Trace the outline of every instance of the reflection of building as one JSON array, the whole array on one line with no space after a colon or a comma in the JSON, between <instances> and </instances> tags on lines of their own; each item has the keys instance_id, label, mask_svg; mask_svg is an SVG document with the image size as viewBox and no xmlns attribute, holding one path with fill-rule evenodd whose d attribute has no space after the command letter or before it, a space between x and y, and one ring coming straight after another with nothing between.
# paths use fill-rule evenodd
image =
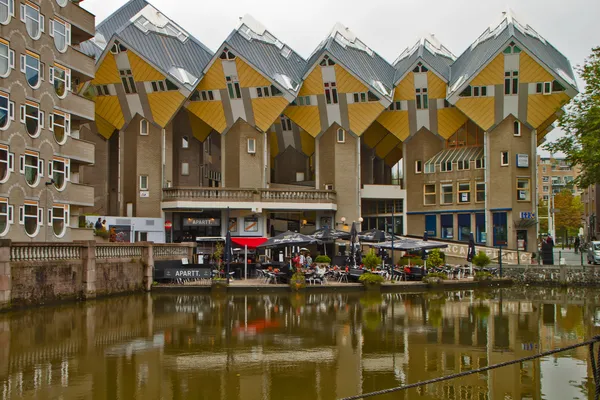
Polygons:
<instances>
[{"instance_id":1,"label":"reflection of building","mask_svg":"<svg viewBox=\"0 0 600 400\"><path fill-rule=\"evenodd\" d=\"M81 208L94 206L94 189L82 183L81 166L94 164L94 144L80 139L80 126L94 120L94 102L77 94L79 85L91 80L95 74L93 59L80 52L80 43L94 37L94 16L79 6L79 2L63 0L34 2L9 0L0 2L0 237L21 241L68 241L85 239L86 231L78 230L78 218Z\"/></svg>"},{"instance_id":2,"label":"reflection of building","mask_svg":"<svg viewBox=\"0 0 600 400\"><path fill-rule=\"evenodd\" d=\"M539 200L548 201L551 195L555 195L564 190L569 190L574 196L581 195L581 189L573 184L574 179L579 175L579 167L570 167L563 158L543 157L537 156L537 191Z\"/></svg>"},{"instance_id":3,"label":"reflection of building","mask_svg":"<svg viewBox=\"0 0 600 400\"><path fill-rule=\"evenodd\" d=\"M469 232L476 232L477 242L516 248L517 237L526 244L536 241L536 223L521 214L535 212L535 149L551 128L561 106L577 92L569 61L532 29L505 15L498 26L485 32L457 58L434 38L424 39L402 53L392 66L345 27L337 25L306 61L249 16L243 19L214 54L174 22L142 0L131 0L98 26L99 37L84 46L97 59L97 73L86 92L97 101L97 119L85 133L98 149L96 168L86 177L102 194L97 204L106 214L165 218L172 222L175 240L226 234L225 209L230 208L234 236L269 236L274 232L319 228L326 223L342 228L363 218L362 228L393 229L399 233L422 234L466 242ZM190 218L200 223L192 226L183 223Z\"/></svg>"}]
</instances>

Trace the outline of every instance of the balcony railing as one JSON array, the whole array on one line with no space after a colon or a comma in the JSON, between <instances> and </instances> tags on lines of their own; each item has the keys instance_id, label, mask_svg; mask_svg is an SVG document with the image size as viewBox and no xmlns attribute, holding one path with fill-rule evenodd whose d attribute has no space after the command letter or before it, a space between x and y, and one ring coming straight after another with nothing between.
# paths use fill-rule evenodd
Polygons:
<instances>
[{"instance_id":1,"label":"balcony railing","mask_svg":"<svg viewBox=\"0 0 600 400\"><path fill-rule=\"evenodd\" d=\"M61 149L60 154L66 156L72 160L80 163L89 164L93 164L95 159L95 155L94 151L95 149L94 144L88 141L83 140L70 137L67 140L65 144Z\"/></svg>"},{"instance_id":2,"label":"balcony railing","mask_svg":"<svg viewBox=\"0 0 600 400\"><path fill-rule=\"evenodd\" d=\"M71 23L72 24L73 34L75 37L74 43L77 43L83 40L87 40L95 35L95 18L93 14L73 2L65 7L55 7L58 11L59 17Z\"/></svg>"},{"instance_id":3,"label":"balcony railing","mask_svg":"<svg viewBox=\"0 0 600 400\"><path fill-rule=\"evenodd\" d=\"M336 191L314 190L263 189L252 189L212 188L165 188L163 191L163 201L196 201L219 202L240 202L285 203L326 203L330 204L336 202Z\"/></svg>"}]
</instances>

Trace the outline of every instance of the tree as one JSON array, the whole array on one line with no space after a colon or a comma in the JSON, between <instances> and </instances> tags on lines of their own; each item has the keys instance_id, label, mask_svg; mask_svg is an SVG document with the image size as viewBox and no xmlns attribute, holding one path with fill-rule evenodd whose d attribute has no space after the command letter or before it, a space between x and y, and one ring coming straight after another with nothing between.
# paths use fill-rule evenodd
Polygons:
<instances>
[{"instance_id":1,"label":"tree","mask_svg":"<svg viewBox=\"0 0 600 400\"><path fill-rule=\"evenodd\" d=\"M568 236L574 236L578 234L581 223L581 219L583 211L583 204L582 204L579 196L573 196L570 190L565 189L558 194L554 196L554 207L560 211L554 214L555 220L555 224L557 232L557 236L563 236L566 232Z\"/></svg>"},{"instance_id":2,"label":"tree","mask_svg":"<svg viewBox=\"0 0 600 400\"><path fill-rule=\"evenodd\" d=\"M585 82L585 88L584 92L575 97L571 103L567 106L565 112L559 120L559 125L567 134L560 138L556 142L547 144L543 147L552 153L563 152L566 156L566 161L573 167L577 165L581 167L581 172L574 182L577 186L584 188L594 184L600 184L600 141L600 47L592 48L592 53L582 67L578 66L576 70Z\"/></svg>"},{"instance_id":3,"label":"tree","mask_svg":"<svg viewBox=\"0 0 600 400\"><path fill-rule=\"evenodd\" d=\"M546 201L540 201L538 208L537 215L539 223L539 231L540 233L544 233L549 232L548 221L548 202Z\"/></svg>"},{"instance_id":4,"label":"tree","mask_svg":"<svg viewBox=\"0 0 600 400\"><path fill-rule=\"evenodd\" d=\"M444 263L445 259L442 252L441 253L439 249L434 249L429 253L428 260L428 264L434 267L438 267Z\"/></svg>"}]
</instances>

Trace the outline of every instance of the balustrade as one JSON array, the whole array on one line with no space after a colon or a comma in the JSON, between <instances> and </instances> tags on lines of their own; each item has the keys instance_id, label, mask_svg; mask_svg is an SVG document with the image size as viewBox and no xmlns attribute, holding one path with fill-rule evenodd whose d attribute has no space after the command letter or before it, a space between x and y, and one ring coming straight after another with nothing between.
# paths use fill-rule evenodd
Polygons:
<instances>
[{"instance_id":1,"label":"balustrade","mask_svg":"<svg viewBox=\"0 0 600 400\"><path fill-rule=\"evenodd\" d=\"M98 259L121 258L141 258L142 254L143 246L125 246L103 245L98 245L95 249L95 257Z\"/></svg>"},{"instance_id":2,"label":"balustrade","mask_svg":"<svg viewBox=\"0 0 600 400\"><path fill-rule=\"evenodd\" d=\"M296 202L333 203L336 201L336 193L333 191L309 190L267 189L240 189L218 188L165 188L163 191L163 200L167 201L182 200L211 201L270 202L283 202L292 203Z\"/></svg>"},{"instance_id":3,"label":"balustrade","mask_svg":"<svg viewBox=\"0 0 600 400\"><path fill-rule=\"evenodd\" d=\"M82 256L82 247L78 245L74 245L46 244L42 245L22 244L14 244L11 246L10 257L11 261L42 261L65 260L80 260Z\"/></svg>"}]
</instances>

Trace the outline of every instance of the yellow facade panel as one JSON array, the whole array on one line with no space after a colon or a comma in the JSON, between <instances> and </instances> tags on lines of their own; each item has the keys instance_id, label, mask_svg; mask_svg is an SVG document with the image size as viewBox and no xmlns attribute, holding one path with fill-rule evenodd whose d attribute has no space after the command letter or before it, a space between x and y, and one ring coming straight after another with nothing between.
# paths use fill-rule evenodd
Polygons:
<instances>
[{"instance_id":1,"label":"yellow facade panel","mask_svg":"<svg viewBox=\"0 0 600 400\"><path fill-rule=\"evenodd\" d=\"M179 91L170 91L166 92L160 92L148 93L147 95L154 121L163 128L164 128L180 107L185 98Z\"/></svg>"},{"instance_id":2,"label":"yellow facade panel","mask_svg":"<svg viewBox=\"0 0 600 400\"><path fill-rule=\"evenodd\" d=\"M221 60L217 59L202 78L200 82L197 87L197 90L209 90L226 89L226 82L222 64Z\"/></svg>"},{"instance_id":3,"label":"yellow facade panel","mask_svg":"<svg viewBox=\"0 0 600 400\"><path fill-rule=\"evenodd\" d=\"M455 108L444 108L438 110L438 132L444 139L448 139L450 137L462 126L466 123L468 119L466 115L461 112L461 111L454 107Z\"/></svg>"},{"instance_id":4,"label":"yellow facade panel","mask_svg":"<svg viewBox=\"0 0 600 400\"><path fill-rule=\"evenodd\" d=\"M194 114L188 110L186 113L188 116L192 132L195 138L201 142L204 142L211 132L212 128Z\"/></svg>"},{"instance_id":5,"label":"yellow facade panel","mask_svg":"<svg viewBox=\"0 0 600 400\"><path fill-rule=\"evenodd\" d=\"M382 159L385 159L388 154L402 142L393 134L389 134L382 139L375 149L376 155Z\"/></svg>"},{"instance_id":6,"label":"yellow facade panel","mask_svg":"<svg viewBox=\"0 0 600 400\"><path fill-rule=\"evenodd\" d=\"M95 122L98 133L105 138L108 139L110 138L116 129L116 128L103 118L100 115L96 114L95 118Z\"/></svg>"},{"instance_id":7,"label":"yellow facade panel","mask_svg":"<svg viewBox=\"0 0 600 400\"><path fill-rule=\"evenodd\" d=\"M252 105L256 127L264 132L268 130L272 124L276 121L283 112L283 111L288 104L288 101L283 97L273 97L269 98L258 98L252 99Z\"/></svg>"},{"instance_id":8,"label":"yellow facade panel","mask_svg":"<svg viewBox=\"0 0 600 400\"><path fill-rule=\"evenodd\" d=\"M470 85L475 86L491 85L504 84L504 54L500 53L471 81Z\"/></svg>"},{"instance_id":9,"label":"yellow facade panel","mask_svg":"<svg viewBox=\"0 0 600 400\"><path fill-rule=\"evenodd\" d=\"M238 57L235 60L238 76L239 81L241 87L251 87L270 86L272 83L263 76L252 67Z\"/></svg>"},{"instance_id":10,"label":"yellow facade panel","mask_svg":"<svg viewBox=\"0 0 600 400\"><path fill-rule=\"evenodd\" d=\"M207 101L205 102L192 102L187 106L188 110L192 112L219 133L221 133L225 130L227 126L222 103L219 101Z\"/></svg>"},{"instance_id":11,"label":"yellow facade panel","mask_svg":"<svg viewBox=\"0 0 600 400\"><path fill-rule=\"evenodd\" d=\"M408 137L410 133L408 111L384 111L376 120L399 139L403 141Z\"/></svg>"},{"instance_id":12,"label":"yellow facade panel","mask_svg":"<svg viewBox=\"0 0 600 400\"><path fill-rule=\"evenodd\" d=\"M127 51L127 54L134 79L137 82L154 81L161 80L165 79L165 76L159 72L153 67L132 51Z\"/></svg>"},{"instance_id":13,"label":"yellow facade panel","mask_svg":"<svg viewBox=\"0 0 600 400\"><path fill-rule=\"evenodd\" d=\"M487 130L493 125L495 120L494 111L494 97L484 97L480 98L460 98L455 106L480 127L485 130Z\"/></svg>"},{"instance_id":14,"label":"yellow facade panel","mask_svg":"<svg viewBox=\"0 0 600 400\"><path fill-rule=\"evenodd\" d=\"M527 117L527 121L532 127L536 129L545 121L560 109L565 104L570 100L566 93L557 93L549 95L538 94L528 95Z\"/></svg>"},{"instance_id":15,"label":"yellow facade panel","mask_svg":"<svg viewBox=\"0 0 600 400\"><path fill-rule=\"evenodd\" d=\"M375 120L384 109L384 107L378 102L370 102L368 103L358 103L348 104L348 109L350 129L355 134L360 136Z\"/></svg>"},{"instance_id":16,"label":"yellow facade panel","mask_svg":"<svg viewBox=\"0 0 600 400\"><path fill-rule=\"evenodd\" d=\"M315 138L311 136L307 131L301 130L300 135L302 150L305 155L310 156L315 153Z\"/></svg>"},{"instance_id":17,"label":"yellow facade panel","mask_svg":"<svg viewBox=\"0 0 600 400\"><path fill-rule=\"evenodd\" d=\"M119 100L117 96L97 96L95 102L95 108L96 114L103 118L117 129L121 129L123 126L125 121Z\"/></svg>"},{"instance_id":18,"label":"yellow facade panel","mask_svg":"<svg viewBox=\"0 0 600 400\"><path fill-rule=\"evenodd\" d=\"M540 65L531 57L525 52L521 52L519 58L519 72L520 82L524 83L541 82L551 81L555 79L549 72Z\"/></svg>"},{"instance_id":19,"label":"yellow facade panel","mask_svg":"<svg viewBox=\"0 0 600 400\"><path fill-rule=\"evenodd\" d=\"M94 85L121 83L120 75L119 74L115 59L113 54L108 53L98 67L96 71L95 76L91 83Z\"/></svg>"},{"instance_id":20,"label":"yellow facade panel","mask_svg":"<svg viewBox=\"0 0 600 400\"><path fill-rule=\"evenodd\" d=\"M366 130L363 135L363 141L367 146L371 148L375 148L380 141L390 132L379 123L375 122L369 126Z\"/></svg>"},{"instance_id":21,"label":"yellow facade panel","mask_svg":"<svg viewBox=\"0 0 600 400\"><path fill-rule=\"evenodd\" d=\"M336 84L338 93L346 93L365 92L369 89L367 87L338 64L334 65L336 77Z\"/></svg>"},{"instance_id":22,"label":"yellow facade panel","mask_svg":"<svg viewBox=\"0 0 600 400\"><path fill-rule=\"evenodd\" d=\"M415 100L415 95L416 95L415 91L414 82L414 73L410 71L406 76L397 86L394 93L394 101L407 100Z\"/></svg>"},{"instance_id":23,"label":"yellow facade panel","mask_svg":"<svg viewBox=\"0 0 600 400\"><path fill-rule=\"evenodd\" d=\"M402 159L402 149L400 144L399 146L395 148L386 156L384 161L387 166L392 167Z\"/></svg>"},{"instance_id":24,"label":"yellow facade panel","mask_svg":"<svg viewBox=\"0 0 600 400\"><path fill-rule=\"evenodd\" d=\"M320 118L318 106L288 106L283 113L290 118L295 123L309 133L314 137L317 137L321 131Z\"/></svg>"},{"instance_id":25,"label":"yellow facade panel","mask_svg":"<svg viewBox=\"0 0 600 400\"><path fill-rule=\"evenodd\" d=\"M434 73L428 70L427 74L427 78L428 94L430 99L446 99L446 90L447 86L445 82L441 79Z\"/></svg>"},{"instance_id":26,"label":"yellow facade panel","mask_svg":"<svg viewBox=\"0 0 600 400\"><path fill-rule=\"evenodd\" d=\"M307 77L304 81L298 95L301 96L324 94L324 88L323 84L321 67L317 65Z\"/></svg>"}]
</instances>

